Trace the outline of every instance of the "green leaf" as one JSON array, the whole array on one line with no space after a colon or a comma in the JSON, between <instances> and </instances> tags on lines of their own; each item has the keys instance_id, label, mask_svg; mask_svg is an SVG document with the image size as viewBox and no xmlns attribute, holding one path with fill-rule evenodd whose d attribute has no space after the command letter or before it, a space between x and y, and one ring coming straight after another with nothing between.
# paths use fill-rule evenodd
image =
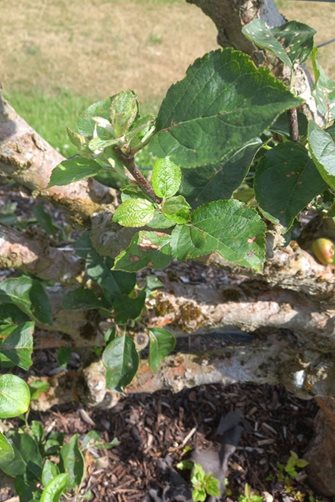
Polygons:
<instances>
[{"instance_id":1,"label":"green leaf","mask_svg":"<svg viewBox=\"0 0 335 502\"><path fill-rule=\"evenodd\" d=\"M117 337L107 345L103 353L102 357L104 364L107 368L106 381L107 386L112 389L121 390L127 386L133 379L137 371L139 363L139 358L133 339L126 335Z\"/></svg>"},{"instance_id":2,"label":"green leaf","mask_svg":"<svg viewBox=\"0 0 335 502\"><path fill-rule=\"evenodd\" d=\"M120 442L117 438L115 438L111 441L110 442L106 442L102 439L100 434L96 431L95 430L91 430L82 438L81 445L83 449L85 449L93 446L94 448L99 449L111 449L116 447L119 446Z\"/></svg>"},{"instance_id":3,"label":"green leaf","mask_svg":"<svg viewBox=\"0 0 335 502\"><path fill-rule=\"evenodd\" d=\"M8 374L0 375L0 418L12 418L20 415L24 413L28 410L30 401L30 393L28 385L20 378L15 375Z\"/></svg>"},{"instance_id":4,"label":"green leaf","mask_svg":"<svg viewBox=\"0 0 335 502\"><path fill-rule=\"evenodd\" d=\"M185 78L170 88L161 106L156 123L157 132L150 143L152 152L159 157L169 156L171 160L182 167L195 167L219 163L224 161L271 125L278 115L288 109L301 105L301 100L292 96L282 83L277 80L265 69L256 67L246 54L230 49L213 51L197 60L188 70Z\"/></svg>"},{"instance_id":5,"label":"green leaf","mask_svg":"<svg viewBox=\"0 0 335 502\"><path fill-rule=\"evenodd\" d=\"M121 294L127 294L131 292L135 286L136 282L136 275L131 273L116 271L111 271L111 260L110 260L99 255L93 247L88 233L84 233L76 242L75 247L77 254L85 259L85 267L87 275L99 284L103 290L106 298L109 302Z\"/></svg>"},{"instance_id":6,"label":"green leaf","mask_svg":"<svg viewBox=\"0 0 335 502\"><path fill-rule=\"evenodd\" d=\"M115 312L115 319L117 323L123 324L130 320L137 319L141 314L144 307L146 296L145 290L143 290L134 298L132 298L127 295L123 294L116 297L113 303L113 305Z\"/></svg>"},{"instance_id":7,"label":"green leaf","mask_svg":"<svg viewBox=\"0 0 335 502\"><path fill-rule=\"evenodd\" d=\"M72 129L67 128L67 130L68 136L73 145L79 150L84 146L85 146L86 142L84 137L76 132L71 130Z\"/></svg>"},{"instance_id":8,"label":"green leaf","mask_svg":"<svg viewBox=\"0 0 335 502\"><path fill-rule=\"evenodd\" d=\"M3 303L14 303L18 308L32 319L47 324L51 324L52 318L51 308L46 294L43 287L40 282L24 275L19 277L7 279L0 283L0 300Z\"/></svg>"},{"instance_id":9,"label":"green leaf","mask_svg":"<svg viewBox=\"0 0 335 502\"><path fill-rule=\"evenodd\" d=\"M136 119L138 112L138 104L137 100L136 95L132 90L126 90L128 91L123 91L114 96L113 96L111 105L110 110L110 120L115 132L115 137L120 137L124 135L128 130Z\"/></svg>"},{"instance_id":10,"label":"green leaf","mask_svg":"<svg viewBox=\"0 0 335 502\"><path fill-rule=\"evenodd\" d=\"M0 468L9 476L16 478L19 476L23 476L28 479L40 480L42 469L42 458L39 449L38 443L28 434L15 432L11 437L12 446L14 451L14 458L9 462L0 465Z\"/></svg>"},{"instance_id":11,"label":"green leaf","mask_svg":"<svg viewBox=\"0 0 335 502\"><path fill-rule=\"evenodd\" d=\"M51 480L46 486L42 493L41 497L40 502L59 502L62 493L67 490L69 481L69 476L66 472L62 474L60 474Z\"/></svg>"},{"instance_id":12,"label":"green leaf","mask_svg":"<svg viewBox=\"0 0 335 502\"><path fill-rule=\"evenodd\" d=\"M205 487L207 494L212 496L215 497L220 497L220 484L218 479L216 478L211 474L206 474L205 479Z\"/></svg>"},{"instance_id":13,"label":"green leaf","mask_svg":"<svg viewBox=\"0 0 335 502\"><path fill-rule=\"evenodd\" d=\"M35 380L29 384L29 386L31 394L31 400L38 400L41 395L42 394L48 391L50 387L50 385L47 381L39 380Z\"/></svg>"},{"instance_id":14,"label":"green leaf","mask_svg":"<svg viewBox=\"0 0 335 502\"><path fill-rule=\"evenodd\" d=\"M108 97L107 99L99 101L89 106L79 119L77 128L79 133L80 134L87 137L92 137L96 127L96 120L93 120L97 117L101 117L105 119L109 119L110 109L111 104L113 97Z\"/></svg>"},{"instance_id":15,"label":"green leaf","mask_svg":"<svg viewBox=\"0 0 335 502\"><path fill-rule=\"evenodd\" d=\"M292 67L292 62L288 55L281 44L277 39L271 29L266 24L262 19L255 19L248 23L242 28L242 32L246 38L252 42L257 46L263 49L269 50L271 52L287 66Z\"/></svg>"},{"instance_id":16,"label":"green leaf","mask_svg":"<svg viewBox=\"0 0 335 502\"><path fill-rule=\"evenodd\" d=\"M89 149L93 152L101 150L101 151L105 149L110 146L114 146L118 144L118 140L113 138L114 139L107 139L109 140L102 139L98 137L94 137L89 143Z\"/></svg>"},{"instance_id":17,"label":"green leaf","mask_svg":"<svg viewBox=\"0 0 335 502\"><path fill-rule=\"evenodd\" d=\"M168 158L161 159L157 159L154 164L152 174L151 182L156 195L160 197L165 198L171 197L176 194L179 188L181 181L181 172L180 167L175 164Z\"/></svg>"},{"instance_id":18,"label":"green leaf","mask_svg":"<svg viewBox=\"0 0 335 502\"><path fill-rule=\"evenodd\" d=\"M257 167L254 186L257 202L264 211L273 217L285 227L289 228L292 224L296 215L300 213L314 197L320 194L327 189L327 185L323 180L308 155L306 149L297 143L290 142L286 142L277 145L266 153L261 159Z\"/></svg>"},{"instance_id":19,"label":"green leaf","mask_svg":"<svg viewBox=\"0 0 335 502\"><path fill-rule=\"evenodd\" d=\"M63 368L66 369L70 361L72 352L72 348L70 347L61 347L57 350L56 354L58 366Z\"/></svg>"},{"instance_id":20,"label":"green leaf","mask_svg":"<svg viewBox=\"0 0 335 502\"><path fill-rule=\"evenodd\" d=\"M250 165L257 151L262 144L260 138L254 139L245 146L236 152L225 161L216 165L200 167L192 170L187 169L183 169L183 179L180 191L187 199L187 200L194 208L200 205L213 200L224 199L229 199L235 190L240 186L248 171Z\"/></svg>"},{"instance_id":21,"label":"green leaf","mask_svg":"<svg viewBox=\"0 0 335 502\"><path fill-rule=\"evenodd\" d=\"M7 464L13 460L15 456L14 450L11 444L5 436L0 432L0 467Z\"/></svg>"},{"instance_id":22,"label":"green leaf","mask_svg":"<svg viewBox=\"0 0 335 502\"><path fill-rule=\"evenodd\" d=\"M89 310L103 308L107 308L108 306L106 303L99 299L91 289L81 287L69 292L65 296L63 300L63 307L66 309Z\"/></svg>"},{"instance_id":23,"label":"green leaf","mask_svg":"<svg viewBox=\"0 0 335 502\"><path fill-rule=\"evenodd\" d=\"M149 361L150 369L154 372L158 371L162 360L174 350L176 341L174 335L168 331L164 329L158 328L149 330L150 341L149 356Z\"/></svg>"},{"instance_id":24,"label":"green leaf","mask_svg":"<svg viewBox=\"0 0 335 502\"><path fill-rule=\"evenodd\" d=\"M28 473L24 473L24 475L18 476L16 477L14 482L16 494L18 495L20 502L39 502L40 498L38 493L36 484L37 484L36 480Z\"/></svg>"},{"instance_id":25,"label":"green leaf","mask_svg":"<svg viewBox=\"0 0 335 502\"><path fill-rule=\"evenodd\" d=\"M170 220L169 220L161 213L157 211L156 212L153 218L147 226L152 229L159 230L164 230L172 227L176 224Z\"/></svg>"},{"instance_id":26,"label":"green leaf","mask_svg":"<svg viewBox=\"0 0 335 502\"><path fill-rule=\"evenodd\" d=\"M45 436L45 434L43 426L41 422L34 420L31 423L30 428L31 434L34 439L39 443L40 443L44 440Z\"/></svg>"},{"instance_id":27,"label":"green leaf","mask_svg":"<svg viewBox=\"0 0 335 502\"><path fill-rule=\"evenodd\" d=\"M131 128L127 133L127 140L129 143L129 147L131 151L135 152L142 148L147 144L155 129L155 121L153 116L147 115L146 116L138 117L133 124Z\"/></svg>"},{"instance_id":28,"label":"green leaf","mask_svg":"<svg viewBox=\"0 0 335 502\"><path fill-rule=\"evenodd\" d=\"M162 206L162 211L165 217L175 223L181 224L189 222L190 216L190 206L182 195L178 195L170 198L165 201Z\"/></svg>"},{"instance_id":29,"label":"green leaf","mask_svg":"<svg viewBox=\"0 0 335 502\"><path fill-rule=\"evenodd\" d=\"M179 225L173 231L171 237L171 246L173 255L179 260L191 259L217 252L227 261L238 265L261 270L265 255L264 243L265 225L256 211L247 207L241 202L234 200L215 201L197 208L191 215L191 222L186 225Z\"/></svg>"},{"instance_id":30,"label":"green leaf","mask_svg":"<svg viewBox=\"0 0 335 502\"><path fill-rule=\"evenodd\" d=\"M80 180L87 177L91 177L96 175L103 169L95 160L77 156L70 159L65 160L53 169L51 175L48 187L51 187L57 185L66 185Z\"/></svg>"},{"instance_id":31,"label":"green leaf","mask_svg":"<svg viewBox=\"0 0 335 502\"><path fill-rule=\"evenodd\" d=\"M284 47L285 50L292 63L301 63L306 60L313 50L315 30L306 24L296 21L290 21L277 27L271 28L271 32Z\"/></svg>"},{"instance_id":32,"label":"green leaf","mask_svg":"<svg viewBox=\"0 0 335 502\"><path fill-rule=\"evenodd\" d=\"M59 470L58 465L48 459L46 459L43 466L42 475L42 484L45 486L52 480L57 476L59 475Z\"/></svg>"},{"instance_id":33,"label":"green leaf","mask_svg":"<svg viewBox=\"0 0 335 502\"><path fill-rule=\"evenodd\" d=\"M123 250L115 259L114 266L113 268L117 270L124 270L130 272L136 272L144 268L149 267L156 269L161 269L166 267L171 261L170 236L160 232L141 231L136 233L127 249Z\"/></svg>"},{"instance_id":34,"label":"green leaf","mask_svg":"<svg viewBox=\"0 0 335 502\"><path fill-rule=\"evenodd\" d=\"M333 189L335 189L335 143L331 135L326 131L322 129L314 122L310 120L308 130L308 138L310 154L320 174L326 183Z\"/></svg>"},{"instance_id":35,"label":"green leaf","mask_svg":"<svg viewBox=\"0 0 335 502\"><path fill-rule=\"evenodd\" d=\"M36 280L32 280L32 285L30 291L29 296L31 303L31 308L33 316L40 322L47 324L52 324L52 314L51 307L49 302L48 297L41 283Z\"/></svg>"},{"instance_id":36,"label":"green leaf","mask_svg":"<svg viewBox=\"0 0 335 502\"><path fill-rule=\"evenodd\" d=\"M48 235L50 235L54 236L58 233L59 229L53 222L53 221L50 215L46 212L43 204L39 204L33 208L33 213L37 221L37 222Z\"/></svg>"},{"instance_id":37,"label":"green leaf","mask_svg":"<svg viewBox=\"0 0 335 502\"><path fill-rule=\"evenodd\" d=\"M83 480L85 473L85 464L83 455L79 447L78 442L78 434L76 434L71 437L70 441L62 446L60 453L65 472L69 475L70 480L69 485L72 489L76 486L80 486Z\"/></svg>"},{"instance_id":38,"label":"green leaf","mask_svg":"<svg viewBox=\"0 0 335 502\"><path fill-rule=\"evenodd\" d=\"M314 76L314 84L313 95L315 99L318 111L320 115L324 117L327 123L328 123L335 119L335 81L328 76L318 62L317 57L318 51L315 47L312 52L311 59L313 68Z\"/></svg>"},{"instance_id":39,"label":"green leaf","mask_svg":"<svg viewBox=\"0 0 335 502\"><path fill-rule=\"evenodd\" d=\"M29 317L20 310L17 306L12 303L5 303L4 305L0 305L0 336L3 340L19 326L29 320ZM5 301L6 295L3 297L0 291L0 297L2 301ZM11 301L9 297L7 297L8 301Z\"/></svg>"},{"instance_id":40,"label":"green leaf","mask_svg":"<svg viewBox=\"0 0 335 502\"><path fill-rule=\"evenodd\" d=\"M114 214L113 220L114 222L126 227L140 227L144 226L150 222L153 217L155 213L155 208L153 204L149 201L145 199L139 198L137 199L128 199L119 206L116 210Z\"/></svg>"},{"instance_id":41,"label":"green leaf","mask_svg":"<svg viewBox=\"0 0 335 502\"><path fill-rule=\"evenodd\" d=\"M34 322L28 322L16 328L0 345L0 363L9 361L27 371L32 364L31 356L33 348L33 344Z\"/></svg>"}]
</instances>

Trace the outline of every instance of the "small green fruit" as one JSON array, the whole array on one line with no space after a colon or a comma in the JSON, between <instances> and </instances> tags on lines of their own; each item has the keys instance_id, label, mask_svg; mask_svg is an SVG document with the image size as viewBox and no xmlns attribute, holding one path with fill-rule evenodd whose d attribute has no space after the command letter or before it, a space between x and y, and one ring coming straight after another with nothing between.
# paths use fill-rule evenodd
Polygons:
<instances>
[{"instance_id":1,"label":"small green fruit","mask_svg":"<svg viewBox=\"0 0 335 502\"><path fill-rule=\"evenodd\" d=\"M334 242L329 239L325 238L318 238L313 241L311 246L311 250L319 262L324 265L333 264L335 256L335 247Z\"/></svg>"}]
</instances>

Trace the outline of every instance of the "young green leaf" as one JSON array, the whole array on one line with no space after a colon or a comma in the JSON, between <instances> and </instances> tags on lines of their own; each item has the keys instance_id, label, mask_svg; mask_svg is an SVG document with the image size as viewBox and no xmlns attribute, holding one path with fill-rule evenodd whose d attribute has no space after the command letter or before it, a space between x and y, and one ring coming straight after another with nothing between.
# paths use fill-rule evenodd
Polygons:
<instances>
[{"instance_id":1,"label":"young green leaf","mask_svg":"<svg viewBox=\"0 0 335 502\"><path fill-rule=\"evenodd\" d=\"M265 225L261 218L256 211L247 207L242 203L236 200L211 202L196 209L191 215L191 222L185 225L178 225L173 231L171 237L171 247L173 255L180 260L191 259L217 252L227 261L242 266L260 270L264 261L265 249L264 237L265 233Z\"/></svg>"},{"instance_id":2,"label":"young green leaf","mask_svg":"<svg viewBox=\"0 0 335 502\"><path fill-rule=\"evenodd\" d=\"M41 443L45 438L45 432L43 426L41 422L36 420L33 420L31 423L30 428L31 434L33 438L34 439L38 442L36 443Z\"/></svg>"},{"instance_id":3,"label":"young green leaf","mask_svg":"<svg viewBox=\"0 0 335 502\"><path fill-rule=\"evenodd\" d=\"M59 165L55 167L52 171L48 187L51 187L57 185L66 185L78 181L87 177L91 177L96 175L103 169L97 162L92 159L90 159L78 156L76 156L70 159L62 161Z\"/></svg>"},{"instance_id":4,"label":"young green leaf","mask_svg":"<svg viewBox=\"0 0 335 502\"><path fill-rule=\"evenodd\" d=\"M36 479L28 473L24 473L24 475L17 476L14 481L15 491L19 498L20 502L40 502L39 492L36 485Z\"/></svg>"},{"instance_id":5,"label":"young green leaf","mask_svg":"<svg viewBox=\"0 0 335 502\"><path fill-rule=\"evenodd\" d=\"M42 482L44 486L48 486L46 485L57 476L59 475L59 470L58 465L48 459L46 459L43 466L42 475Z\"/></svg>"},{"instance_id":6,"label":"young green leaf","mask_svg":"<svg viewBox=\"0 0 335 502\"><path fill-rule=\"evenodd\" d=\"M78 434L74 434L71 438L69 442L63 445L60 451L60 454L65 472L69 475L69 486L72 488L76 487L80 487L84 477L85 473L85 464L83 455L79 447L78 440Z\"/></svg>"},{"instance_id":7,"label":"young green leaf","mask_svg":"<svg viewBox=\"0 0 335 502\"><path fill-rule=\"evenodd\" d=\"M269 50L271 52L287 66L292 67L292 62L288 55L281 44L277 39L270 28L266 24L262 19L254 19L249 23L242 28L242 32L246 38L253 42L257 46L263 49Z\"/></svg>"},{"instance_id":8,"label":"young green leaf","mask_svg":"<svg viewBox=\"0 0 335 502\"><path fill-rule=\"evenodd\" d=\"M1 294L1 289L0 292L0 297L4 304L0 306L0 331L3 338L15 330L18 325L22 324L29 320L29 316L21 311L14 303L6 303L6 296L5 293ZM10 297L7 297L7 301L11 302Z\"/></svg>"},{"instance_id":9,"label":"young green leaf","mask_svg":"<svg viewBox=\"0 0 335 502\"><path fill-rule=\"evenodd\" d=\"M190 218L190 206L186 200L182 195L178 195L170 198L165 201L162 206L162 211L165 217L170 220L174 222L174 223L183 224L188 222Z\"/></svg>"},{"instance_id":10,"label":"young green leaf","mask_svg":"<svg viewBox=\"0 0 335 502\"><path fill-rule=\"evenodd\" d=\"M107 139L109 140L102 139L98 137L96 137L89 141L89 149L93 152L105 150L107 148L111 146L114 146L118 144L118 140L116 139Z\"/></svg>"},{"instance_id":11,"label":"young green leaf","mask_svg":"<svg viewBox=\"0 0 335 502\"><path fill-rule=\"evenodd\" d=\"M137 100L136 95L132 90L126 90L128 91L123 91L114 96L113 96L111 105L110 110L110 120L115 132L115 137L120 137L124 135L128 130L136 119L138 112L138 104Z\"/></svg>"},{"instance_id":12,"label":"young green leaf","mask_svg":"<svg viewBox=\"0 0 335 502\"><path fill-rule=\"evenodd\" d=\"M115 270L124 270L130 272L136 272L144 268L149 267L156 269L161 269L166 267L172 260L170 245L170 236L160 232L141 231L135 234L129 246L124 250L115 258L114 267Z\"/></svg>"},{"instance_id":13,"label":"young green leaf","mask_svg":"<svg viewBox=\"0 0 335 502\"><path fill-rule=\"evenodd\" d=\"M99 299L91 289L81 287L69 292L64 296L63 301L63 306L65 309L69 309L86 310L104 308L108 308L108 305L103 301Z\"/></svg>"},{"instance_id":14,"label":"young green leaf","mask_svg":"<svg viewBox=\"0 0 335 502\"><path fill-rule=\"evenodd\" d=\"M292 96L285 86L277 80L265 69L256 67L247 55L231 49L225 49L212 52L197 60L188 70L185 78L170 88L161 106L156 123L156 132L150 143L151 151L159 157L169 156L173 162L185 168L216 164L224 161L254 138L259 136L283 111L301 105L301 100Z\"/></svg>"},{"instance_id":15,"label":"young green leaf","mask_svg":"<svg viewBox=\"0 0 335 502\"><path fill-rule=\"evenodd\" d=\"M113 220L114 222L126 227L140 227L144 226L149 223L152 219L155 213L155 208L153 204L149 201L145 199L137 198L139 199L128 199L120 205L117 209L114 214Z\"/></svg>"},{"instance_id":16,"label":"young green leaf","mask_svg":"<svg viewBox=\"0 0 335 502\"><path fill-rule=\"evenodd\" d=\"M67 130L68 136L73 145L79 150L83 147L86 145L85 137L74 131L73 131L69 128L67 128Z\"/></svg>"},{"instance_id":17,"label":"young green leaf","mask_svg":"<svg viewBox=\"0 0 335 502\"><path fill-rule=\"evenodd\" d=\"M44 489L41 496L40 502L59 502L61 494L65 492L68 488L69 483L70 479L68 473L63 473L58 475L49 482Z\"/></svg>"},{"instance_id":18,"label":"young green leaf","mask_svg":"<svg viewBox=\"0 0 335 502\"><path fill-rule=\"evenodd\" d=\"M39 204L33 207L33 213L36 219L38 224L42 227L45 232L49 235L55 236L59 232L60 228L54 224L52 219L49 213L46 212L43 204Z\"/></svg>"},{"instance_id":19,"label":"young green leaf","mask_svg":"<svg viewBox=\"0 0 335 502\"><path fill-rule=\"evenodd\" d=\"M205 481L205 486L206 492L210 495L214 497L220 497L220 486L219 480L212 475L210 474L206 474Z\"/></svg>"},{"instance_id":20,"label":"young green leaf","mask_svg":"<svg viewBox=\"0 0 335 502\"><path fill-rule=\"evenodd\" d=\"M156 195L162 198L167 198L171 197L176 194L179 188L181 181L181 171L179 166L175 164L167 157L162 159L157 159L154 164L152 174L151 182Z\"/></svg>"},{"instance_id":21,"label":"young green leaf","mask_svg":"<svg viewBox=\"0 0 335 502\"><path fill-rule=\"evenodd\" d=\"M28 370L32 363L31 355L33 348L33 335L35 326L34 322L28 322L19 326L0 344L0 362L9 361L25 370Z\"/></svg>"},{"instance_id":22,"label":"young green leaf","mask_svg":"<svg viewBox=\"0 0 335 502\"><path fill-rule=\"evenodd\" d=\"M317 169L324 180L332 189L335 189L335 143L331 135L327 131L322 129L314 122L309 121L308 133L309 149L313 160Z\"/></svg>"},{"instance_id":23,"label":"young green leaf","mask_svg":"<svg viewBox=\"0 0 335 502\"><path fill-rule=\"evenodd\" d=\"M120 442L117 438L113 438L113 440L109 442L106 442L102 439L101 434L94 430L91 430L83 437L81 443L82 449L85 449L91 446L92 446L97 449L103 449L101 450L108 449L106 450L111 449L116 447L119 446Z\"/></svg>"},{"instance_id":24,"label":"young green leaf","mask_svg":"<svg viewBox=\"0 0 335 502\"><path fill-rule=\"evenodd\" d=\"M85 259L85 267L87 275L96 282L103 290L104 296L110 304L115 298L121 294L129 294L135 286L136 282L136 275L131 273L116 271L111 271L111 260L100 255L97 252L94 248L87 232L86 231L76 242L75 247L77 254Z\"/></svg>"},{"instance_id":25,"label":"young green leaf","mask_svg":"<svg viewBox=\"0 0 335 502\"><path fill-rule=\"evenodd\" d=\"M149 330L150 341L149 356L149 361L150 369L154 372L158 371L162 360L174 350L176 341L174 335L168 331L164 329L158 328Z\"/></svg>"},{"instance_id":26,"label":"young green leaf","mask_svg":"<svg viewBox=\"0 0 335 502\"><path fill-rule=\"evenodd\" d=\"M147 144L155 129L155 121L152 116L146 115L148 116L143 116L136 119L131 128L127 133L127 140L129 143L129 147L131 151L135 152L141 149L146 144Z\"/></svg>"},{"instance_id":27,"label":"young green leaf","mask_svg":"<svg viewBox=\"0 0 335 502\"><path fill-rule=\"evenodd\" d=\"M50 385L47 381L41 380L33 380L29 385L30 390L31 394L31 400L38 400L41 395L42 394L48 391L50 387Z\"/></svg>"},{"instance_id":28,"label":"young green leaf","mask_svg":"<svg viewBox=\"0 0 335 502\"><path fill-rule=\"evenodd\" d=\"M0 287L0 299L2 303L14 303L18 308L32 319L47 324L51 324L52 320L51 308L46 294L43 287L40 282L24 275L19 277L7 279L1 282Z\"/></svg>"},{"instance_id":29,"label":"young green leaf","mask_svg":"<svg viewBox=\"0 0 335 502\"><path fill-rule=\"evenodd\" d=\"M0 432L0 469L3 464L6 464L10 462L14 459L15 455L14 450L11 444L5 436Z\"/></svg>"},{"instance_id":30,"label":"young green leaf","mask_svg":"<svg viewBox=\"0 0 335 502\"><path fill-rule=\"evenodd\" d=\"M118 296L114 299L113 305L115 312L115 319L117 323L123 324L132 319L136 319L140 316L144 306L146 295L145 290L143 290L134 298L129 297L128 295L122 294Z\"/></svg>"},{"instance_id":31,"label":"young green leaf","mask_svg":"<svg viewBox=\"0 0 335 502\"><path fill-rule=\"evenodd\" d=\"M92 137L97 125L97 117L107 119L109 119L110 109L111 104L113 97L108 97L107 99L99 101L89 106L81 116L79 119L77 127L79 134L80 134L86 137Z\"/></svg>"},{"instance_id":32,"label":"young green leaf","mask_svg":"<svg viewBox=\"0 0 335 502\"><path fill-rule=\"evenodd\" d=\"M132 338L124 334L123 336L117 337L108 344L105 349L102 356L103 362L107 369L106 378L106 383L109 388L121 390L131 382L137 371L139 363L139 357Z\"/></svg>"},{"instance_id":33,"label":"young green leaf","mask_svg":"<svg viewBox=\"0 0 335 502\"><path fill-rule=\"evenodd\" d=\"M170 220L169 220L161 213L157 211L156 211L154 216L152 220L149 222L147 226L155 230L162 230L173 227L176 224Z\"/></svg>"},{"instance_id":34,"label":"young green leaf","mask_svg":"<svg viewBox=\"0 0 335 502\"><path fill-rule=\"evenodd\" d=\"M183 169L183 180L179 192L185 196L187 200L193 207L197 207L202 204L215 200L231 198L232 194L242 183L248 171L250 165L257 151L263 143L259 138L255 138L245 146L230 156L227 160L216 165L205 166L192 169Z\"/></svg>"},{"instance_id":35,"label":"young green leaf","mask_svg":"<svg viewBox=\"0 0 335 502\"><path fill-rule=\"evenodd\" d=\"M20 415L24 413L28 410L30 402L30 393L28 385L20 378L15 375L8 374L0 375L0 418L12 418Z\"/></svg>"},{"instance_id":36,"label":"young green leaf","mask_svg":"<svg viewBox=\"0 0 335 502\"><path fill-rule=\"evenodd\" d=\"M264 211L273 217L285 227L289 228L292 224L297 214L306 207L309 202L316 196L320 194L327 189L327 185L323 180L308 155L306 149L297 143L287 141L279 144L264 154L257 167L254 185L257 202Z\"/></svg>"},{"instance_id":37,"label":"young green leaf","mask_svg":"<svg viewBox=\"0 0 335 502\"><path fill-rule=\"evenodd\" d=\"M14 458L9 462L0 465L0 468L9 476L16 478L20 476L23 476L28 479L32 479L35 481L40 480L42 469L42 458L37 441L27 433L17 432L11 435L11 441L14 452Z\"/></svg>"}]
</instances>

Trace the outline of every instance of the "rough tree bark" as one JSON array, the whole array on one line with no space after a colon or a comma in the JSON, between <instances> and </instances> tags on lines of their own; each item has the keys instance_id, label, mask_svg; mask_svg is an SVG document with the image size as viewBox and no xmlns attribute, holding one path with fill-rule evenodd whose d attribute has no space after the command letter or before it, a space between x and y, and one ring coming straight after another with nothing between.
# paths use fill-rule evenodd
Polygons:
<instances>
[{"instance_id":1,"label":"rough tree bark","mask_svg":"<svg viewBox=\"0 0 335 502\"><path fill-rule=\"evenodd\" d=\"M266 266L263 274L252 275L243 270L231 269L214 255L203 266L204 274L209 264L227 269L221 281L193 284L185 271L186 281L171 278L172 269L159 276L167 288L148 300L147 307L147 324L153 326L169 326L179 335L189 334L188 350L167 359L158 374L153 375L144 360L137 377L127 392L146 391L150 392L164 387L178 392L182 387L212 382L229 383L239 381L281 383L297 394L305 397L316 395L321 408L317 424L317 437L308 455L311 463L310 470L317 488L327 495L335 495L335 488L331 481L335 466L334 450L327 449L327 463L321 473L317 470L330 434L334 434L333 399L326 397L335 395L334 349L335 339L334 267L325 267L316 263L313 257L296 243L284 248L275 242L276 232L270 232ZM90 179L62 187L47 188L51 170L63 158L22 120L4 100L0 97L0 175L9 177L32 191L33 196L41 196L64 207L74 222L90 229L93 243L101 254L114 256L129 240L131 233L110 222L116 200L113 192ZM81 273L82 265L70 248L65 251L52 247L15 230L0 226L0 265L6 268L16 268L46 280L69 283L74 282ZM241 27L255 17L261 17L273 26L284 21L271 0L186 0L199 6L215 23L218 29L218 40L221 45L230 45L248 52L258 62L262 56L241 34ZM86 313L65 313L61 306L62 290L57 286L49 290L55 321L51 328L58 333L48 338L43 325L36 341L38 347L58 346L66 342L63 335L70 336L72 345L78 347L100 344L102 339L98 329L99 319ZM85 370L84 375L91 399L95 404L103 402L106 392L103 381L104 370L100 363L96 363ZM311 112L315 115L315 108L308 79L302 69L299 93L307 102ZM248 338L232 335L225 339L227 328L232 325L252 334ZM210 348L217 343L214 332L220 332L222 347L211 353ZM62 394L62 399L75 397L72 391ZM109 392L111 405L116 397ZM198 332L209 336L196 337ZM48 405L55 403L50 396ZM53 390L60 380L53 384Z\"/></svg>"}]
</instances>

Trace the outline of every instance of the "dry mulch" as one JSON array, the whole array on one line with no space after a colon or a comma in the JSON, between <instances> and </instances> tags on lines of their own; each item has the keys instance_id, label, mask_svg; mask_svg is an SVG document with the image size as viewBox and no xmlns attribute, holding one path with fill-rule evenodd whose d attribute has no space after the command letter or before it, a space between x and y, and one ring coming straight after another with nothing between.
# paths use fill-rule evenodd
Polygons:
<instances>
[{"instance_id":1,"label":"dry mulch","mask_svg":"<svg viewBox=\"0 0 335 502\"><path fill-rule=\"evenodd\" d=\"M242 410L247 425L238 449L231 458L226 502L237 501L246 483L260 493L266 492L268 502L312 501L316 496L308 485L305 473L300 476L299 482L293 482L292 493L287 483L280 481L278 463L286 464L292 450L302 457L313 432L313 419L317 411L314 401L303 401L287 393L283 388L268 385L236 384L227 387L212 385L186 390L174 395L168 391L161 391L152 395L142 394L128 396L113 409L109 410L82 411L78 409L57 409L39 416L46 426L71 434L78 432L82 434L93 428L101 432L104 439L109 441L116 437L120 442L118 447L101 453L102 457L95 461L89 458L88 476L82 493L92 490L95 502L131 502L148 500L148 491L153 488L161 494L167 482L158 462L169 455L176 464L182 457L185 444L200 447L211 445L221 415L231 410ZM87 414L95 423L94 427L88 424ZM318 496L317 502L329 500Z\"/></svg>"}]
</instances>

